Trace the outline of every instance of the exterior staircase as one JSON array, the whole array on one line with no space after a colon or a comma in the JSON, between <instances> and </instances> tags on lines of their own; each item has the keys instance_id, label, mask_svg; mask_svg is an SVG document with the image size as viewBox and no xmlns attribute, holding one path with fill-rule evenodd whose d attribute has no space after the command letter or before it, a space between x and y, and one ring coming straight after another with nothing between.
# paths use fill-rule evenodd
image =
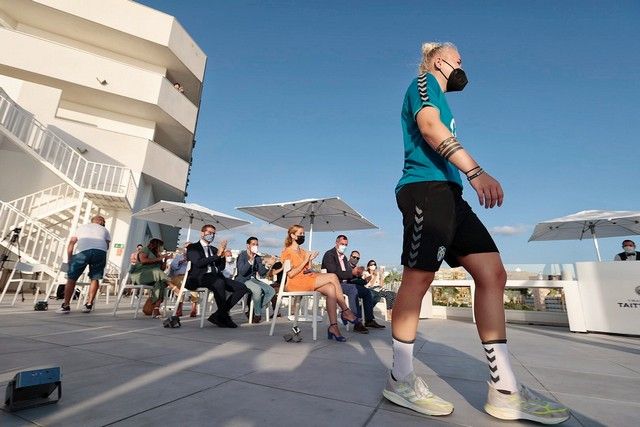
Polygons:
<instances>
[{"instance_id":1,"label":"exterior staircase","mask_svg":"<svg viewBox=\"0 0 640 427\"><path fill-rule=\"evenodd\" d=\"M81 200L79 192L67 183L62 183L8 202L12 206L29 217L40 222L50 231L59 236L64 237L68 236L77 207Z\"/></svg>"},{"instance_id":2,"label":"exterior staircase","mask_svg":"<svg viewBox=\"0 0 640 427\"><path fill-rule=\"evenodd\" d=\"M71 229L77 224L88 222L89 218L105 209L132 209L137 191L137 187L130 169L121 166L89 161L57 135L34 118L32 114L20 107L0 87L0 132L9 140L60 178L62 183L53 186L8 202L0 200L0 244L16 255L20 255L22 261L45 266L45 272L52 277L57 277ZM19 245L8 243L16 233Z\"/></svg>"},{"instance_id":3,"label":"exterior staircase","mask_svg":"<svg viewBox=\"0 0 640 427\"><path fill-rule=\"evenodd\" d=\"M42 264L45 268L44 272L51 277L56 278L63 259L67 238L56 235L39 222L24 214L8 203L0 201L0 232L2 240L0 244L22 259L22 261L32 264ZM16 242L12 242L14 234L18 237Z\"/></svg>"}]
</instances>

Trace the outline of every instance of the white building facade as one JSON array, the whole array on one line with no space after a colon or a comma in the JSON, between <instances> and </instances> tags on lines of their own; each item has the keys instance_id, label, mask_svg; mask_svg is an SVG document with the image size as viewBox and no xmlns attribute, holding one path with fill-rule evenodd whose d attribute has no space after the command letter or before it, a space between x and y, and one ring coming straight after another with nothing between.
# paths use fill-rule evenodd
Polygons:
<instances>
[{"instance_id":1,"label":"white building facade","mask_svg":"<svg viewBox=\"0 0 640 427\"><path fill-rule=\"evenodd\" d=\"M176 244L178 229L132 219L131 214L160 200L185 201L206 62L206 56L174 17L128 0L0 0L0 240L19 228L20 255L24 262L44 265L52 277L64 260L69 236L78 225L88 222L93 215L102 213L113 239L109 257L111 268L127 269L129 255L138 243L145 243L152 237L161 237L169 248ZM0 245L17 256L19 248L7 238ZM174 83L179 83L185 91L176 90Z\"/></svg>"}]
</instances>

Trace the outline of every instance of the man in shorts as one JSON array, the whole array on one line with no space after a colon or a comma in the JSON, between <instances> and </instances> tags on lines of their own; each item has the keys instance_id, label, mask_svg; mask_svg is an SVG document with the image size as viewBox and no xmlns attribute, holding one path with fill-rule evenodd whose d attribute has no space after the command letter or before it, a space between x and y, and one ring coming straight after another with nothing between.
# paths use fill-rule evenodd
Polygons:
<instances>
[{"instance_id":1,"label":"man in shorts","mask_svg":"<svg viewBox=\"0 0 640 427\"><path fill-rule=\"evenodd\" d=\"M70 312L70 302L78 279L83 273L87 266L89 267L89 279L91 280L88 299L82 311L84 313L91 313L99 286L99 282L103 277L107 259L107 253L111 239L109 231L105 227L105 218L99 215L92 218L90 223L79 226L75 234L71 238L67 248L68 268L63 304L56 312L66 314ZM74 247L77 252L74 254Z\"/></svg>"},{"instance_id":2,"label":"man in shorts","mask_svg":"<svg viewBox=\"0 0 640 427\"><path fill-rule=\"evenodd\" d=\"M403 249L401 261L404 267L402 281L395 301L392 325L393 347L393 364L383 395L394 403L428 415L449 415L453 410L453 405L432 393L423 379L416 375L413 368L413 350L422 300L442 262L446 261L452 267L463 266L472 276L476 287L474 303L477 330L488 362L488 394L485 411L496 418L508 420L525 419L554 425L569 418L569 411L562 405L538 396L516 380L510 362L507 346L503 295L506 282L506 273L497 248L490 234L462 197L461 170L477 194L481 207L490 208L502 205L503 192L499 182L485 172L457 140L455 122L444 93L460 91L466 86L467 80L457 48L452 43L426 43L421 47L423 55L418 77L413 80L406 92L402 110L402 121L405 157L403 174L396 188L397 203L403 217Z\"/></svg>"}]
</instances>

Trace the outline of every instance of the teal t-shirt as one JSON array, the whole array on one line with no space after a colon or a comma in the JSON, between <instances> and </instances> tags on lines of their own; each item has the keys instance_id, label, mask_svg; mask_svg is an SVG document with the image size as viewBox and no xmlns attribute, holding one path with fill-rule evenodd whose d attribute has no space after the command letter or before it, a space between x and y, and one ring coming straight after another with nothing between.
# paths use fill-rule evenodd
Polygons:
<instances>
[{"instance_id":1,"label":"teal t-shirt","mask_svg":"<svg viewBox=\"0 0 640 427\"><path fill-rule=\"evenodd\" d=\"M403 174L396 187L396 194L405 184L427 181L447 181L455 183L462 187L462 183L459 171L456 167L433 150L422 137L416 121L417 114L423 107L434 107L439 111L441 122L456 136L455 121L449 107L446 99L435 77L429 73L424 73L413 80L406 91L401 116L404 145L404 163Z\"/></svg>"}]
</instances>

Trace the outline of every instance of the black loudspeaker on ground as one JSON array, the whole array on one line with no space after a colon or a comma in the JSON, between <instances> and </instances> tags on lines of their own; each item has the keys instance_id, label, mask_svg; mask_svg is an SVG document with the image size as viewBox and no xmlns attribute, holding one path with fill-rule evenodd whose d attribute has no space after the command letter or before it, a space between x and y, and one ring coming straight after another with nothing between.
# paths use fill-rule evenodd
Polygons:
<instances>
[{"instance_id":1,"label":"black loudspeaker on ground","mask_svg":"<svg viewBox=\"0 0 640 427\"><path fill-rule=\"evenodd\" d=\"M61 367L49 367L18 372L14 377L7 385L5 399L6 408L13 411L55 403L59 401L62 395L61 376ZM57 396L51 397L57 390Z\"/></svg>"}]
</instances>

